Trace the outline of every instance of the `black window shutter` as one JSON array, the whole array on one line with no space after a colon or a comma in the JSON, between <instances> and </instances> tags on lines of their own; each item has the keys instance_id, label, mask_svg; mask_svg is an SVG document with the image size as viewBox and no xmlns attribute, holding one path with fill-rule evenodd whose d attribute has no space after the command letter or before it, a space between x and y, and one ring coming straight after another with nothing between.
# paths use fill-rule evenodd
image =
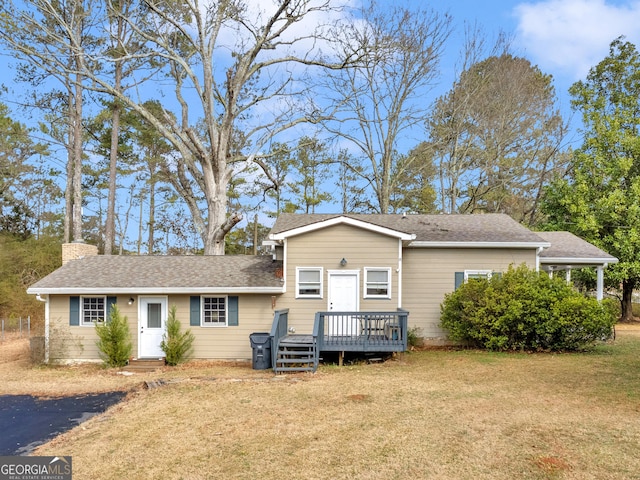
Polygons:
<instances>
[{"instance_id":1,"label":"black window shutter","mask_svg":"<svg viewBox=\"0 0 640 480\"><path fill-rule=\"evenodd\" d=\"M190 326L200 326L200 296L190 296Z\"/></svg>"},{"instance_id":2,"label":"black window shutter","mask_svg":"<svg viewBox=\"0 0 640 480\"><path fill-rule=\"evenodd\" d=\"M70 296L70 310L69 325L74 326L79 326L80 308L80 296Z\"/></svg>"},{"instance_id":3,"label":"black window shutter","mask_svg":"<svg viewBox=\"0 0 640 480\"><path fill-rule=\"evenodd\" d=\"M229 296L227 300L228 306L227 304L228 310L228 326L239 326L238 303L238 296Z\"/></svg>"},{"instance_id":4,"label":"black window shutter","mask_svg":"<svg viewBox=\"0 0 640 480\"><path fill-rule=\"evenodd\" d=\"M460 288L458 287L464 283L464 272L455 272L455 289Z\"/></svg>"},{"instance_id":5,"label":"black window shutter","mask_svg":"<svg viewBox=\"0 0 640 480\"><path fill-rule=\"evenodd\" d=\"M105 321L109 321L110 319L111 314L112 306L116 305L117 301L117 297L113 296L107 296L106 301L106 317Z\"/></svg>"}]
</instances>

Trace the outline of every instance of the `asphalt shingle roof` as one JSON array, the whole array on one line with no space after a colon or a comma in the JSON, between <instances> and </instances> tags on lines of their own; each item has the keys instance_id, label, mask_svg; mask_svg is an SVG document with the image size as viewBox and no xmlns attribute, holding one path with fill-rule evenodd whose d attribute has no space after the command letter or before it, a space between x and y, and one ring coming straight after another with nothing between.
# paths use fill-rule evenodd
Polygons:
<instances>
[{"instance_id":1,"label":"asphalt shingle roof","mask_svg":"<svg viewBox=\"0 0 640 480\"><path fill-rule=\"evenodd\" d=\"M474 242L505 243L544 243L543 239L505 214L446 215L386 214L281 214L276 221L270 233L276 234L343 216L360 221L402 232L416 235L415 242L459 242L463 243Z\"/></svg>"},{"instance_id":2,"label":"asphalt shingle roof","mask_svg":"<svg viewBox=\"0 0 640 480\"><path fill-rule=\"evenodd\" d=\"M582 259L587 260L591 259L604 261L608 261L612 263L617 262L616 258L601 249L569 232L561 231L555 232L536 232L541 237L551 243L551 247L544 250L540 253L541 262L548 263L556 259Z\"/></svg>"},{"instance_id":3,"label":"asphalt shingle roof","mask_svg":"<svg viewBox=\"0 0 640 480\"><path fill-rule=\"evenodd\" d=\"M29 290L38 290L56 288L108 289L115 287L122 288L154 290L164 290L172 288L189 289L206 289L225 288L246 289L270 287L277 288L282 287L281 276L282 263L275 261L269 256L245 256L241 255L207 256L104 256L100 255L86 257L69 262L31 286Z\"/></svg>"}]
</instances>

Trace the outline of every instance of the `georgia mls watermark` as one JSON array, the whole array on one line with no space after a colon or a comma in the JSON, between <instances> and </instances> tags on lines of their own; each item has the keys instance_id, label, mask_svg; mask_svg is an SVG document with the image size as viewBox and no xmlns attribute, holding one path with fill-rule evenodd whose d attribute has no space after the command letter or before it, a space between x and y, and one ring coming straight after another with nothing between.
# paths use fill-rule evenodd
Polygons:
<instances>
[{"instance_id":1,"label":"georgia mls watermark","mask_svg":"<svg viewBox=\"0 0 640 480\"><path fill-rule=\"evenodd\" d=\"M0 480L72 480L72 456L0 456Z\"/></svg>"}]
</instances>

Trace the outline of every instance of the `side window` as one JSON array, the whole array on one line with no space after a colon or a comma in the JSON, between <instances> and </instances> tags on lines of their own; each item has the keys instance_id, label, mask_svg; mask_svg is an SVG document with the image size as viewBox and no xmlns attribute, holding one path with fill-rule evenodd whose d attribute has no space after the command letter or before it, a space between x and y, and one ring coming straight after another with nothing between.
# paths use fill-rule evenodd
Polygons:
<instances>
[{"instance_id":1,"label":"side window","mask_svg":"<svg viewBox=\"0 0 640 480\"><path fill-rule=\"evenodd\" d=\"M226 297L202 297L202 326L227 326L227 318Z\"/></svg>"},{"instance_id":2,"label":"side window","mask_svg":"<svg viewBox=\"0 0 640 480\"><path fill-rule=\"evenodd\" d=\"M189 325L193 327L226 326L231 327L239 325L239 296L222 296L218 297L210 296L196 296L190 296L189 312L190 318Z\"/></svg>"},{"instance_id":3,"label":"side window","mask_svg":"<svg viewBox=\"0 0 640 480\"><path fill-rule=\"evenodd\" d=\"M492 275L492 271L490 270L465 270L464 275L464 279L466 283L469 279L491 279Z\"/></svg>"},{"instance_id":4,"label":"side window","mask_svg":"<svg viewBox=\"0 0 640 480\"><path fill-rule=\"evenodd\" d=\"M461 272L455 272L455 289L457 289L462 283L466 283L470 279L480 279L482 278L487 279L491 279L494 274L491 270L466 270Z\"/></svg>"},{"instance_id":5,"label":"side window","mask_svg":"<svg viewBox=\"0 0 640 480\"><path fill-rule=\"evenodd\" d=\"M107 318L106 311L106 297L82 297L81 302L81 309L80 316L82 325L92 325L96 322L102 322Z\"/></svg>"},{"instance_id":6,"label":"side window","mask_svg":"<svg viewBox=\"0 0 640 480\"><path fill-rule=\"evenodd\" d=\"M296 298L322 298L323 292L323 271L322 267L296 267Z\"/></svg>"},{"instance_id":7,"label":"side window","mask_svg":"<svg viewBox=\"0 0 640 480\"><path fill-rule=\"evenodd\" d=\"M382 268L372 267L365 267L364 270L365 274L364 293L364 298L391 298L391 268L386 267Z\"/></svg>"}]
</instances>

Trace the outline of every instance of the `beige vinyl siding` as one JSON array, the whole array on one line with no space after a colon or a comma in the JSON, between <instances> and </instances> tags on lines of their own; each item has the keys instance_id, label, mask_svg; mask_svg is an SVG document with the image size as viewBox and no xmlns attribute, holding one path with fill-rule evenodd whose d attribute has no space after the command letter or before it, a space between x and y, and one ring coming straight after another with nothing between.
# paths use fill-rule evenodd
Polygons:
<instances>
[{"instance_id":1,"label":"beige vinyl siding","mask_svg":"<svg viewBox=\"0 0 640 480\"><path fill-rule=\"evenodd\" d=\"M190 329L196 337L192 359L217 359L246 360L251 358L252 352L248 336L254 332L270 332L273 316L270 295L238 295L239 325L231 327L201 327L189 326L190 318L189 295L168 295L168 308L175 304L177 308L177 318L182 322L183 330ZM99 361L100 357L96 342L97 338L94 326L69 326L69 296L50 296L50 362L61 363L79 361ZM117 304L122 314L127 316L133 345L133 356L137 358L138 346L138 296L134 296L135 302L128 306L129 295L117 297ZM154 295L143 295L148 298Z\"/></svg>"},{"instance_id":2,"label":"beige vinyl siding","mask_svg":"<svg viewBox=\"0 0 640 480\"><path fill-rule=\"evenodd\" d=\"M446 293L453 291L455 286L455 272L461 272L465 270L490 270L496 272L506 271L510 265L519 265L524 263L535 269L536 261L536 249L481 249L407 248L403 255L403 308L409 311L409 327L420 327L420 335L426 338L444 338L447 334L439 327L440 307Z\"/></svg>"},{"instance_id":3,"label":"beige vinyl siding","mask_svg":"<svg viewBox=\"0 0 640 480\"><path fill-rule=\"evenodd\" d=\"M250 334L256 332L270 332L274 314L271 304L271 295L238 295L239 326L210 326L202 327L190 326L190 295L181 296L169 296L169 306L175 304L177 308L177 317L181 322L184 329L190 329L195 336L193 358L204 359L244 360L252 358L252 351L249 339ZM205 295L215 297L215 293Z\"/></svg>"},{"instance_id":4,"label":"beige vinyl siding","mask_svg":"<svg viewBox=\"0 0 640 480\"><path fill-rule=\"evenodd\" d=\"M51 295L49 299L50 338L49 351L50 363L61 363L79 361L101 361L96 341L97 337L94 326L69 326L69 296L61 295ZM134 356L137 351L137 334L138 330L137 317L137 301L128 306L129 296L117 296L117 305L122 315L127 317L132 338ZM99 295L86 295L90 297Z\"/></svg>"},{"instance_id":5,"label":"beige vinyl siding","mask_svg":"<svg viewBox=\"0 0 640 480\"><path fill-rule=\"evenodd\" d=\"M328 311L328 271L359 271L359 283L358 287L359 305L361 311L396 310L398 306L398 276L396 271L398 267L399 239L348 225L337 225L288 238L286 248L286 293L277 298L277 308L289 308L289 325L296 328L296 333L311 333L316 311ZM379 267L391 269L391 299L377 299L364 298L364 267ZM296 298L296 267L322 267L323 294L321 299ZM343 257L348 262L344 267L339 264Z\"/></svg>"}]
</instances>

